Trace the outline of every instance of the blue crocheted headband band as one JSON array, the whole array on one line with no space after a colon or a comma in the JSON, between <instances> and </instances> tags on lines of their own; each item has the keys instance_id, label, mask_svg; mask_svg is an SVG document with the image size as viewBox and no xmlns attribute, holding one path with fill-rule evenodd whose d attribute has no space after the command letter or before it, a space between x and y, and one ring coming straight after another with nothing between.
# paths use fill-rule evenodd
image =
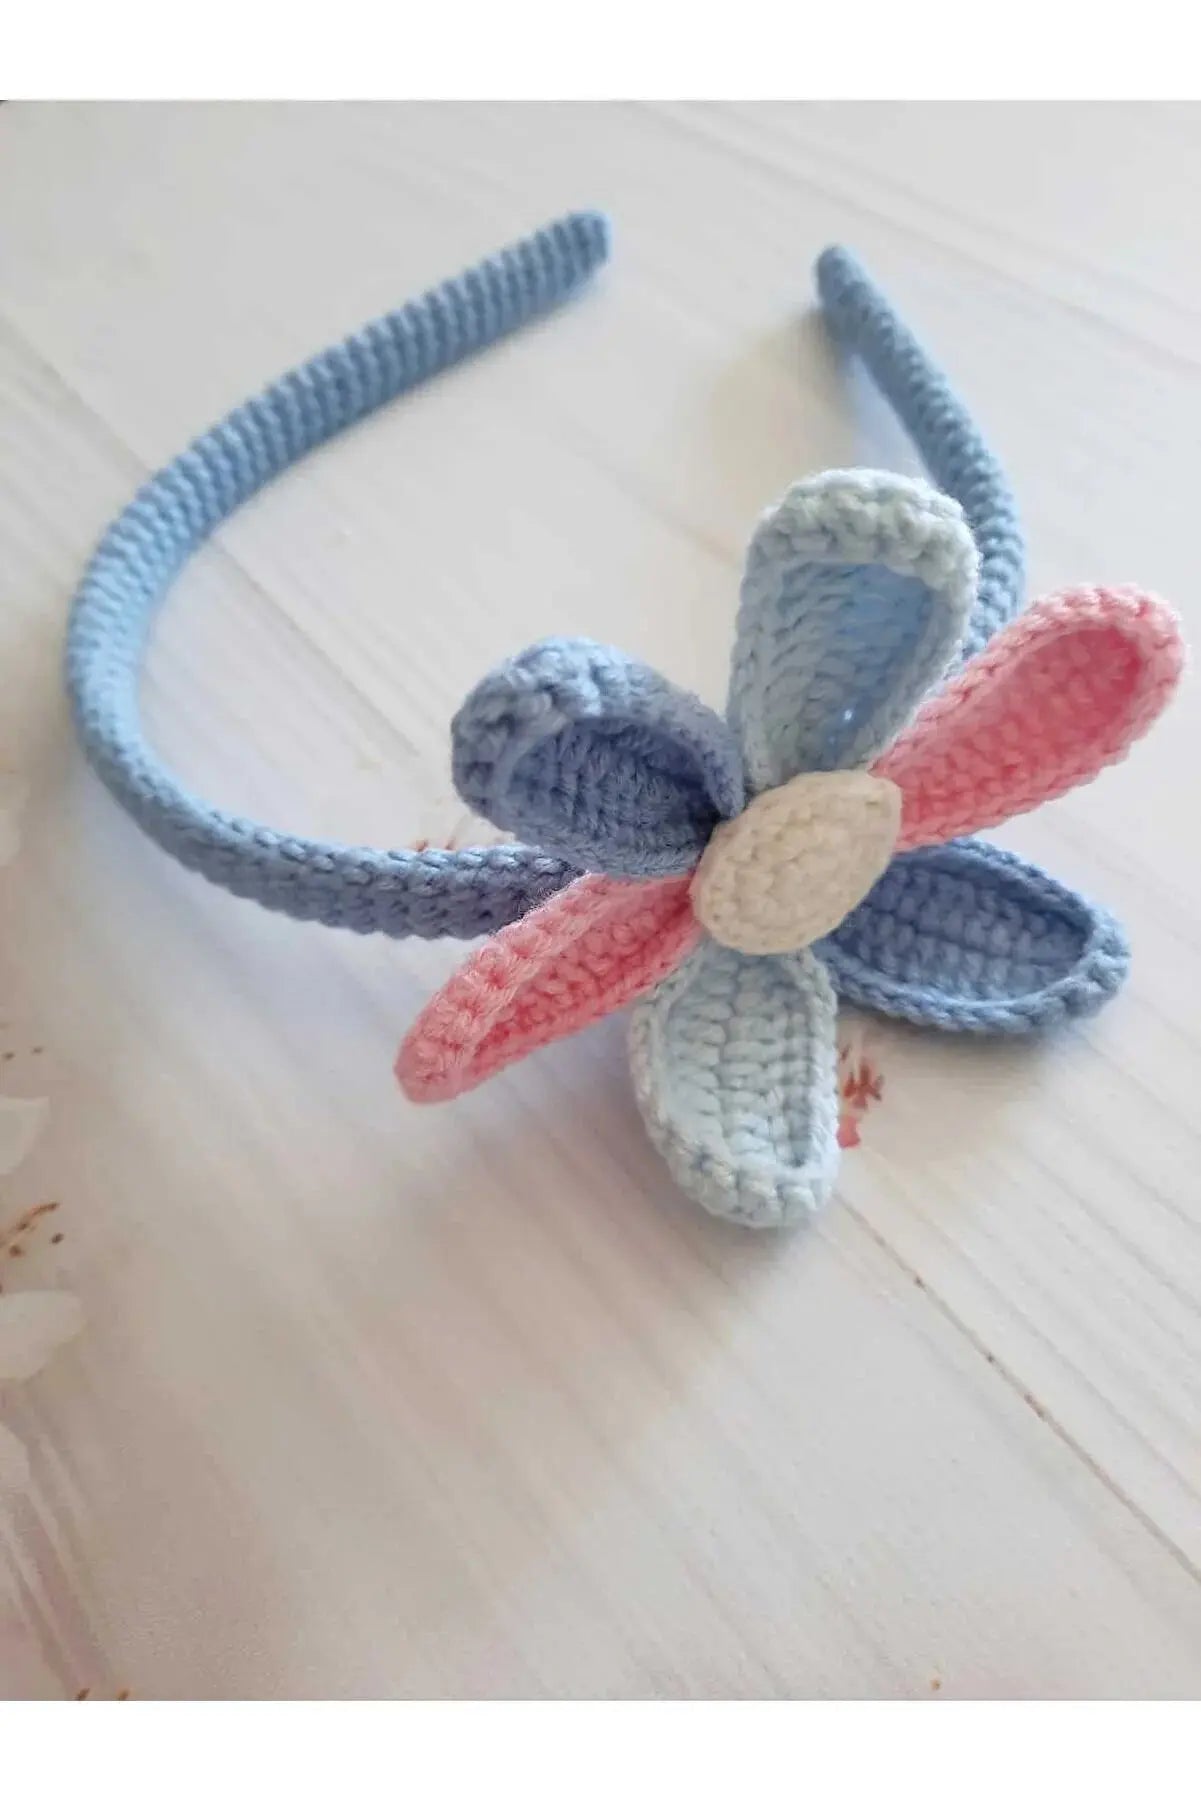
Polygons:
<instances>
[{"instance_id":1,"label":"blue crocheted headband band","mask_svg":"<svg viewBox=\"0 0 1201 1801\"><path fill-rule=\"evenodd\" d=\"M68 633L67 680L80 742L110 792L149 836L180 862L233 893L300 919L394 936L470 938L494 932L548 899L579 874L580 860L536 844L503 844L464 850L370 850L293 836L210 806L187 790L162 763L142 733L138 703L139 669L152 612L189 555L243 502L308 452L396 397L566 300L609 255L608 225L599 213L572 214L385 316L286 375L197 440L144 486L104 535L76 594ZM959 502L979 553L979 571L963 639L965 655L980 649L1019 608L1023 590L1023 545L1007 481L966 411L890 306L845 251L834 248L817 261L817 284L826 319L837 340L862 360L905 425L937 486ZM467 801L480 804L472 772L456 769Z\"/></svg>"},{"instance_id":2,"label":"blue crocheted headband band","mask_svg":"<svg viewBox=\"0 0 1201 1801\"><path fill-rule=\"evenodd\" d=\"M357 333L246 403L149 482L107 533L84 577L69 624L68 677L80 739L109 790L160 846L217 884L298 918L395 935L483 937L484 942L425 1007L400 1047L396 1075L412 1101L450 1100L541 1047L631 1003L630 1072L645 1126L679 1184L708 1210L746 1225L776 1225L810 1215L831 1192L839 1157L836 1021L839 999L949 1031L1024 1033L1092 1010L1119 987L1130 958L1119 922L1038 869L972 836L1092 778L1146 730L1173 692L1184 658L1176 619L1162 603L1133 589L1079 588L1023 607L1023 546L1006 480L962 406L889 306L843 250L827 250L816 265L819 295L836 339L861 357L906 426L937 486L875 471L835 471L797 483L755 525L745 563L724 716L618 649L589 640L548 638L483 676L452 721L453 779L469 806L519 841L472 850L370 851L294 838L204 805L176 782L144 740L137 715L138 671L151 611L188 555L241 502L303 454L390 399L566 298L608 254L607 226L597 214L572 215Z\"/></svg>"}]
</instances>

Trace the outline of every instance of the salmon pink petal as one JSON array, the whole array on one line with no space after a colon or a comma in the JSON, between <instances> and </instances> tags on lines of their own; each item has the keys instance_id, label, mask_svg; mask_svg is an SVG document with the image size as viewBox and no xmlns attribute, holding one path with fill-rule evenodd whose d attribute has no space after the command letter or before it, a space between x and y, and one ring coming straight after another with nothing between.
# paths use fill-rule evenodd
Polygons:
<instances>
[{"instance_id":1,"label":"salmon pink petal","mask_svg":"<svg viewBox=\"0 0 1201 1801\"><path fill-rule=\"evenodd\" d=\"M641 996L666 977L698 942L702 933L689 901L690 874L643 882L622 881L596 874L582 877L482 945L424 1009L403 1043L395 1066L398 1080L411 1101L430 1102L454 1098L538 1048L576 1032Z\"/></svg>"},{"instance_id":2,"label":"salmon pink petal","mask_svg":"<svg viewBox=\"0 0 1201 1801\"><path fill-rule=\"evenodd\" d=\"M1184 651L1177 620L1167 605L1135 589L1077 589L1047 598L1020 615L958 677L930 699L872 770L901 788L904 803L898 851L936 844L1000 824L1093 779L1105 766L1118 761L1154 721L1171 696L1183 667Z\"/></svg>"}]
</instances>

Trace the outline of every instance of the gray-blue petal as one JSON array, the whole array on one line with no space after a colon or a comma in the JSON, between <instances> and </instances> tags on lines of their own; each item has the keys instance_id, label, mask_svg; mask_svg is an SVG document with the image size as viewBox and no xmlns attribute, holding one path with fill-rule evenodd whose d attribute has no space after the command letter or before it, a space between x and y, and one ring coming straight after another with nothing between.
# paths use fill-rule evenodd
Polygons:
<instances>
[{"instance_id":1,"label":"gray-blue petal","mask_svg":"<svg viewBox=\"0 0 1201 1801\"><path fill-rule=\"evenodd\" d=\"M899 855L865 899L834 932L815 947L841 996L877 1012L949 1031L1014 1034L1035 1031L1096 1010L1121 985L1129 964L1129 946L1121 925L1110 913L1016 856L979 840L964 839Z\"/></svg>"},{"instance_id":2,"label":"gray-blue petal","mask_svg":"<svg viewBox=\"0 0 1201 1801\"><path fill-rule=\"evenodd\" d=\"M583 868L621 877L658 877L688 870L696 863L717 823L740 812L745 796L741 758L725 721L697 698L616 649L583 639L554 638L541 641L492 671L468 696L451 727L455 787L469 806L495 824Z\"/></svg>"}]
</instances>

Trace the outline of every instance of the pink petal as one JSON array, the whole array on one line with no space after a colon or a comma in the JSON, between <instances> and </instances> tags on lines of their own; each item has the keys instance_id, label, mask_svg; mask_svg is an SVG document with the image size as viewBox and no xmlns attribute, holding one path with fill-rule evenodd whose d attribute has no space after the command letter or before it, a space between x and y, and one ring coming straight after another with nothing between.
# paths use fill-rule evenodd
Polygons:
<instances>
[{"instance_id":1,"label":"pink petal","mask_svg":"<svg viewBox=\"0 0 1201 1801\"><path fill-rule=\"evenodd\" d=\"M872 769L902 789L903 809L898 851L937 843L994 826L1094 778L1105 766L1120 760L1163 709L1177 684L1185 658L1177 618L1165 604L1135 589L1079 589L1043 599L1017 618L952 682L930 700Z\"/></svg>"},{"instance_id":2,"label":"pink petal","mask_svg":"<svg viewBox=\"0 0 1201 1801\"><path fill-rule=\"evenodd\" d=\"M688 899L692 873L651 881L623 881L601 875L583 876L541 906L485 941L426 1007L402 1044L395 1067L401 1085L410 1100L425 1102L449 1099L466 1091L537 1048L578 1031L650 990L671 972L700 939L701 931Z\"/></svg>"}]
</instances>

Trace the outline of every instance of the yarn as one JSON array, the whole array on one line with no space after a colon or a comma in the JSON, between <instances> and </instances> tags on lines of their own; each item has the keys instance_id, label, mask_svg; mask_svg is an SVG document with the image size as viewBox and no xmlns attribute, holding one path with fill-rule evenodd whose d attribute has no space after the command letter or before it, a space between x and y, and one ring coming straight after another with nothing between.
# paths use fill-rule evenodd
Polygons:
<instances>
[{"instance_id":1,"label":"yarn","mask_svg":"<svg viewBox=\"0 0 1201 1801\"><path fill-rule=\"evenodd\" d=\"M901 793L892 783L858 770L803 774L756 797L736 820L716 827L692 882L691 899L697 918L712 937L725 946L755 955L799 950L833 930L872 888L894 853L901 813Z\"/></svg>"},{"instance_id":2,"label":"yarn","mask_svg":"<svg viewBox=\"0 0 1201 1801\"><path fill-rule=\"evenodd\" d=\"M975 593L979 557L958 503L923 483L890 473L839 469L797 483L762 517L750 541L742 587L727 712L742 749L752 792L776 787L797 773L865 765L885 745L958 651Z\"/></svg>"},{"instance_id":3,"label":"yarn","mask_svg":"<svg viewBox=\"0 0 1201 1801\"><path fill-rule=\"evenodd\" d=\"M362 849L282 833L201 802L165 769L142 734L138 713L139 669L151 614L187 558L231 512L299 458L400 395L566 300L608 256L608 223L597 213L576 213L557 222L371 324L282 378L237 409L148 482L107 531L87 568L74 601L67 638L66 677L79 741L103 782L144 831L180 862L233 893L301 919L395 936L470 937L494 930L546 899L575 875L573 866L535 847L504 845L454 852Z\"/></svg>"},{"instance_id":4,"label":"yarn","mask_svg":"<svg viewBox=\"0 0 1201 1801\"><path fill-rule=\"evenodd\" d=\"M931 698L873 768L902 789L904 804L899 849L909 849L995 826L1093 779L1106 765L1120 759L1161 710L1180 678L1185 654L1177 622L1163 605L1134 589L1076 589L1042 601L1006 628L953 682Z\"/></svg>"},{"instance_id":5,"label":"yarn","mask_svg":"<svg viewBox=\"0 0 1201 1801\"><path fill-rule=\"evenodd\" d=\"M419 1016L400 1050L396 1073L413 1100L449 1099L528 1052L636 999L629 1046L635 1093L649 1132L680 1184L704 1206L744 1225L775 1226L807 1216L827 1198L838 1170L835 992L889 1014L953 1030L1023 1032L1092 1010L1121 983L1129 953L1111 917L1017 859L955 836L1062 794L1120 757L1166 705L1184 663L1177 621L1164 604L1134 590L1079 589L1034 604L944 686L941 679L971 612L978 564L958 504L917 481L870 472L832 472L795 485L759 525L749 549L732 664L728 743L720 721L687 705L673 686L587 641L556 640L510 662L468 697L463 742L481 747L474 796L497 821L536 811L542 836L599 867L480 949ZM641 868L654 867L652 839L660 823L670 868L708 831L695 876L622 882L633 844ZM747 805L723 820L714 796L733 802L728 751L736 741L745 763Z\"/></svg>"},{"instance_id":6,"label":"yarn","mask_svg":"<svg viewBox=\"0 0 1201 1801\"><path fill-rule=\"evenodd\" d=\"M755 528L743 578L726 718L618 650L589 640L547 639L483 678L453 721L453 777L467 804L528 842L457 851L368 850L288 835L205 804L164 768L140 729L137 682L151 615L183 563L234 509L300 457L404 392L568 298L608 256L608 226L600 214L573 213L326 350L238 408L147 483L102 538L73 600L65 670L79 742L111 794L155 842L214 883L293 917L396 936L492 935L428 1005L400 1048L396 1074L412 1099L441 1101L475 1086L518 1058L634 1001L629 1052L635 1093L649 1132L679 1182L706 1208L746 1225L779 1225L810 1215L827 1197L837 1174L836 997L948 1031L1028 1032L1092 1010L1118 988L1130 959L1123 931L1107 912L1010 854L963 837L1063 793L1119 758L1165 706L1184 664L1177 622L1163 604L1133 589L1077 588L1022 613L1024 548L1009 485L966 410L886 300L843 249L818 260L817 287L835 340L860 357L911 436L937 486L870 471L832 472L795 485Z\"/></svg>"},{"instance_id":7,"label":"yarn","mask_svg":"<svg viewBox=\"0 0 1201 1801\"><path fill-rule=\"evenodd\" d=\"M742 1225L771 1228L795 1223L818 1211L830 1192L838 1168L835 995L822 964L807 950L788 957L750 957L710 940L634 1008L630 1030L630 1063L635 1095L649 1135L681 1188L710 1212Z\"/></svg>"},{"instance_id":8,"label":"yarn","mask_svg":"<svg viewBox=\"0 0 1201 1801\"><path fill-rule=\"evenodd\" d=\"M286 833L205 803L164 766L141 730L137 684L151 616L186 560L236 508L303 456L378 408L569 298L609 255L608 221L595 212L567 216L372 323L288 374L237 409L147 482L103 536L75 594L68 631L65 674L77 735L88 759L117 802L162 849L229 892L302 920L398 937L474 936L496 931L565 887L595 848L584 831L553 846L542 833L553 826L539 798L540 758L535 743L520 764L521 797L506 809L466 721L461 731L462 784L531 841L452 851L362 848ZM818 284L829 325L848 351L860 353L911 433L938 482L961 500L984 557L984 575L967 635L978 646L1015 609L1021 593L1021 544L1009 489L969 417L884 299L843 250L830 250L817 263ZM577 789L582 826L587 824L590 761L612 753L634 769L648 752L641 793L653 835L631 816L621 873L647 875L687 866L690 843L698 856L713 822L738 810L735 767L720 753L706 769L703 751L691 794L676 798L673 830L661 816L677 754L693 723L700 741L713 734L698 703L677 691L679 715L664 737L644 743L630 720L613 746L580 728Z\"/></svg>"},{"instance_id":9,"label":"yarn","mask_svg":"<svg viewBox=\"0 0 1201 1801\"><path fill-rule=\"evenodd\" d=\"M858 355L912 438L935 484L960 503L980 555L979 584L961 654L968 661L1021 609L1025 599L1025 549L1016 504L1003 471L963 403L889 302L846 249L833 245L819 256L814 272L826 322L837 342L849 353Z\"/></svg>"},{"instance_id":10,"label":"yarn","mask_svg":"<svg viewBox=\"0 0 1201 1801\"><path fill-rule=\"evenodd\" d=\"M579 865L627 876L661 875L692 868L718 820L740 812L745 796L741 759L724 721L695 697L619 651L584 639L552 638L535 645L490 673L470 694L452 723L452 771L459 794L474 811Z\"/></svg>"},{"instance_id":11,"label":"yarn","mask_svg":"<svg viewBox=\"0 0 1201 1801\"><path fill-rule=\"evenodd\" d=\"M410 1100L442 1101L460 1095L538 1047L584 1027L649 990L664 978L700 940L701 928L688 901L688 876L633 883L593 874L577 880L541 907L491 937L436 996L402 1046L396 1062L396 1075Z\"/></svg>"},{"instance_id":12,"label":"yarn","mask_svg":"<svg viewBox=\"0 0 1201 1801\"><path fill-rule=\"evenodd\" d=\"M1018 1035L1047 1030L1070 1018L1089 1015L1116 992L1128 972L1131 951L1122 926L1109 912L1022 859L991 844L968 839L898 855L868 897L816 949L841 997L860 1007L918 1025L954 1032Z\"/></svg>"}]
</instances>

